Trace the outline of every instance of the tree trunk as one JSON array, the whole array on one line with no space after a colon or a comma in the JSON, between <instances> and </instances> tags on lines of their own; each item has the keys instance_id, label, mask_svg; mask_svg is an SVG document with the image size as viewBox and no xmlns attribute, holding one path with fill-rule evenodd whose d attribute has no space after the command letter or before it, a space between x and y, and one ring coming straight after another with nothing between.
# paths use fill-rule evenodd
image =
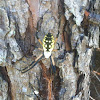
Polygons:
<instances>
[{"instance_id":1,"label":"tree trunk","mask_svg":"<svg viewBox=\"0 0 100 100\"><path fill-rule=\"evenodd\" d=\"M93 19L89 19L84 15L84 11L90 7L91 12L99 14L100 12L100 4L98 0L94 0L95 2L88 2L88 0L2 0L0 3L0 100L89 100L90 94L89 85L90 87L90 67L92 63L91 58L93 55L94 48L99 48L99 26L98 21ZM36 37L36 31L38 31L38 36L42 42L44 36L48 33L52 33L55 39L59 31L59 36L56 44L55 45L54 49L57 49L59 45L61 49L56 52L52 52L54 59L56 67L56 71L54 74L52 71L51 63L49 59L43 59L32 69L25 73L21 73L20 70L26 67L31 64L31 62L43 52L34 47L35 46L42 48L38 41ZM91 7L90 4L91 3Z\"/></svg>"}]
</instances>

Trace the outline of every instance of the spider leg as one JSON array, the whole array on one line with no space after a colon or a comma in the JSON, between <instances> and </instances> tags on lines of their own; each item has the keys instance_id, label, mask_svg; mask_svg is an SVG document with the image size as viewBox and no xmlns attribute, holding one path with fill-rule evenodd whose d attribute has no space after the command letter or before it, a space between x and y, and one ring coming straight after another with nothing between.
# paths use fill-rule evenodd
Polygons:
<instances>
[{"instance_id":1,"label":"spider leg","mask_svg":"<svg viewBox=\"0 0 100 100\"><path fill-rule=\"evenodd\" d=\"M59 48L57 49L53 49L54 52L58 51L59 49L60 51L60 47L59 43L57 43Z\"/></svg>"},{"instance_id":2,"label":"spider leg","mask_svg":"<svg viewBox=\"0 0 100 100\"><path fill-rule=\"evenodd\" d=\"M43 45L41 40L39 39L38 34L38 30L36 33L36 37L40 44Z\"/></svg>"},{"instance_id":3,"label":"spider leg","mask_svg":"<svg viewBox=\"0 0 100 100\"><path fill-rule=\"evenodd\" d=\"M36 46L32 44L32 46L33 46L38 49L42 51L43 51L43 49Z\"/></svg>"},{"instance_id":4,"label":"spider leg","mask_svg":"<svg viewBox=\"0 0 100 100\"><path fill-rule=\"evenodd\" d=\"M50 59L53 72L54 74L56 71L56 69L54 60L53 56L50 56Z\"/></svg>"},{"instance_id":5,"label":"spider leg","mask_svg":"<svg viewBox=\"0 0 100 100\"><path fill-rule=\"evenodd\" d=\"M33 61L30 65L20 71L23 73L24 73L28 71L34 67L43 57L45 55L41 54L38 58L35 59L35 61Z\"/></svg>"}]
</instances>

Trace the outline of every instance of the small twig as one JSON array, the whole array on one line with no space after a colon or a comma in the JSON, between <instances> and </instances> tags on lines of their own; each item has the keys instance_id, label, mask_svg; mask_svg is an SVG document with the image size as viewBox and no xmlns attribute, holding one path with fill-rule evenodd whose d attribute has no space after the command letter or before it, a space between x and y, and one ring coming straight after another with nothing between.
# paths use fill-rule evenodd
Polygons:
<instances>
[{"instance_id":1,"label":"small twig","mask_svg":"<svg viewBox=\"0 0 100 100\"><path fill-rule=\"evenodd\" d=\"M89 96L90 99L95 100L93 97Z\"/></svg>"},{"instance_id":2,"label":"small twig","mask_svg":"<svg viewBox=\"0 0 100 100\"><path fill-rule=\"evenodd\" d=\"M100 83L100 80L98 76L96 75L94 71L92 71L93 74L98 80Z\"/></svg>"},{"instance_id":3,"label":"small twig","mask_svg":"<svg viewBox=\"0 0 100 100\"><path fill-rule=\"evenodd\" d=\"M95 74L100 75L100 73L96 71L93 71Z\"/></svg>"}]
</instances>

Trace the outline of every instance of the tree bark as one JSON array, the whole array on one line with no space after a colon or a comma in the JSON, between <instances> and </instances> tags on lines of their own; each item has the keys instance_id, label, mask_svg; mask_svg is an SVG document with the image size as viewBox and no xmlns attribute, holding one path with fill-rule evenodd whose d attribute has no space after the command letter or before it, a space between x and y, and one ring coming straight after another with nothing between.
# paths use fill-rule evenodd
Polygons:
<instances>
[{"instance_id":1,"label":"tree bark","mask_svg":"<svg viewBox=\"0 0 100 100\"><path fill-rule=\"evenodd\" d=\"M90 19L85 16L84 13L87 7L94 8L90 11L95 13L100 14L100 3L96 0L91 4L94 4L90 7L90 2L87 0L2 0L0 3L0 100L89 100L90 94L89 85L90 87L90 66L92 61L91 58L93 55L93 51L95 48L99 48L99 21L90 18ZM56 72L54 73L52 72L51 63L49 59L43 59L33 68L27 72L23 74L19 70L24 68L28 66L33 60L43 52L34 47L35 46L42 48L42 47L39 43L36 38L36 31L38 31L38 36L42 42L44 36L48 33L52 33L55 39L58 32L59 32L59 36L56 44L55 45L54 49L58 49L58 43L61 49L56 52L52 52L56 66Z\"/></svg>"}]
</instances>

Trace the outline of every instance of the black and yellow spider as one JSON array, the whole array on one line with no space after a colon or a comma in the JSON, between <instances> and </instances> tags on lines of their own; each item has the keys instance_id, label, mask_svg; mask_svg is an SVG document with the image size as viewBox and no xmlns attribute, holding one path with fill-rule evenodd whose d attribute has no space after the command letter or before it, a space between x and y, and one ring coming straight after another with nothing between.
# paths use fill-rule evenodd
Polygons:
<instances>
[{"instance_id":1,"label":"black and yellow spider","mask_svg":"<svg viewBox=\"0 0 100 100\"><path fill-rule=\"evenodd\" d=\"M42 54L32 62L29 66L24 68L24 69L21 70L22 73L24 73L28 71L34 67L43 57L48 58L50 58L52 68L55 68L55 64L54 59L51 53L53 52L51 51L56 51L60 49L60 46L58 49L54 49L54 46L57 41L59 35L59 31L57 35L56 34L56 38L54 41L54 38L52 34L53 33L49 33L44 36L43 41L42 43L38 36L38 30L36 33L36 37L41 45L42 45L43 49L41 48L36 47L36 46L34 47L38 48L38 49L43 51L43 54Z\"/></svg>"}]
</instances>

